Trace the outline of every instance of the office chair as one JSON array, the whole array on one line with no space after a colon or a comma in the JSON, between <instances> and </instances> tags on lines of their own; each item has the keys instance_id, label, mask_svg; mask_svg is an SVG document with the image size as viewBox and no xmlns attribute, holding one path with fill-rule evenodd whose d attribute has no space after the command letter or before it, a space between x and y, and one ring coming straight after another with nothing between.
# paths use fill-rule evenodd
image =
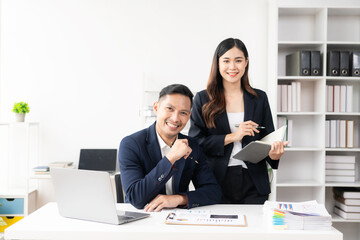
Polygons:
<instances>
[{"instance_id":1,"label":"office chair","mask_svg":"<svg viewBox=\"0 0 360 240\"><path fill-rule=\"evenodd\" d=\"M116 191L117 203L124 203L124 202L123 190L121 182L120 174L115 174L115 181Z\"/></svg>"}]
</instances>

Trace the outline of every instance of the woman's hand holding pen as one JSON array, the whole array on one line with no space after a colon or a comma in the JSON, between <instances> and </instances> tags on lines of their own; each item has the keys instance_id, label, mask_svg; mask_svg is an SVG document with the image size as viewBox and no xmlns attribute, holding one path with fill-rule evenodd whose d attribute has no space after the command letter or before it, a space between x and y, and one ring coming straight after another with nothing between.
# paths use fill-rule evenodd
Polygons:
<instances>
[{"instance_id":1,"label":"woman's hand holding pen","mask_svg":"<svg viewBox=\"0 0 360 240\"><path fill-rule=\"evenodd\" d=\"M191 153L192 151L188 144L188 140L186 139L177 139L172 146L170 151L166 156L171 163L172 164L173 164L178 160L183 157L186 159Z\"/></svg>"},{"instance_id":2,"label":"woman's hand holding pen","mask_svg":"<svg viewBox=\"0 0 360 240\"><path fill-rule=\"evenodd\" d=\"M277 141L272 144L271 149L269 152L269 157L273 160L279 160L283 154L284 152L284 147L289 143L288 141L284 142L280 141Z\"/></svg>"},{"instance_id":3,"label":"woman's hand holding pen","mask_svg":"<svg viewBox=\"0 0 360 240\"><path fill-rule=\"evenodd\" d=\"M237 128L236 132L229 134L226 135L224 145L237 141L241 141L242 140L244 136L253 136L256 134L253 132L259 133L259 131L256 127L258 126L258 124L250 120L248 121L242 122L240 125L236 126Z\"/></svg>"}]
</instances>

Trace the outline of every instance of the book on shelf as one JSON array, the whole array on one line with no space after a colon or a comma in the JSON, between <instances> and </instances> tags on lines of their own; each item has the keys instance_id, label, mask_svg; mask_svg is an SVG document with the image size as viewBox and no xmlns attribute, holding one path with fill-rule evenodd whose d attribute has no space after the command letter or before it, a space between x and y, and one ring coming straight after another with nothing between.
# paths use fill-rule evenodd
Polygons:
<instances>
[{"instance_id":1,"label":"book on shelf","mask_svg":"<svg viewBox=\"0 0 360 240\"><path fill-rule=\"evenodd\" d=\"M334 94L334 86L332 85L328 85L326 86L327 90L327 111L329 112L333 112L334 110L334 98L333 100Z\"/></svg>"},{"instance_id":2,"label":"book on shelf","mask_svg":"<svg viewBox=\"0 0 360 240\"><path fill-rule=\"evenodd\" d=\"M289 142L287 146L285 147L292 147L292 143L293 129L293 120L286 117L278 117L277 122L277 127L286 126L285 136L284 140Z\"/></svg>"},{"instance_id":3,"label":"book on shelf","mask_svg":"<svg viewBox=\"0 0 360 240\"><path fill-rule=\"evenodd\" d=\"M326 162L325 165L325 169L335 169L350 170L354 170L355 168L355 163L330 163Z\"/></svg>"},{"instance_id":4,"label":"book on shelf","mask_svg":"<svg viewBox=\"0 0 360 240\"><path fill-rule=\"evenodd\" d=\"M335 201L335 206L339 208L345 212L353 212L360 213L360 206L352 205L347 205L341 202L337 201Z\"/></svg>"},{"instance_id":5,"label":"book on shelf","mask_svg":"<svg viewBox=\"0 0 360 240\"><path fill-rule=\"evenodd\" d=\"M354 121L352 120L326 120L325 123L325 136L327 137L326 142L326 146L332 148L353 148L354 146Z\"/></svg>"},{"instance_id":6,"label":"book on shelf","mask_svg":"<svg viewBox=\"0 0 360 240\"><path fill-rule=\"evenodd\" d=\"M352 112L353 90L353 85L327 85L326 87L327 111L330 112Z\"/></svg>"},{"instance_id":7,"label":"book on shelf","mask_svg":"<svg viewBox=\"0 0 360 240\"><path fill-rule=\"evenodd\" d=\"M334 198L335 200L347 205L353 205L360 206L360 198L346 198L339 196L335 194L334 193Z\"/></svg>"},{"instance_id":8,"label":"book on shelf","mask_svg":"<svg viewBox=\"0 0 360 240\"><path fill-rule=\"evenodd\" d=\"M261 139L256 141L252 141L232 157L236 159L247 161L254 163L257 163L264 159L268 155L271 148L271 145L276 141L283 141L285 135L286 127L287 126L283 126L278 129L272 132Z\"/></svg>"},{"instance_id":9,"label":"book on shelf","mask_svg":"<svg viewBox=\"0 0 360 240\"><path fill-rule=\"evenodd\" d=\"M328 182L355 182L355 176L332 176L326 175L325 177L325 181Z\"/></svg>"},{"instance_id":10,"label":"book on shelf","mask_svg":"<svg viewBox=\"0 0 360 240\"><path fill-rule=\"evenodd\" d=\"M326 163L351 163L355 164L355 156L353 155L326 155L325 160L326 158Z\"/></svg>"},{"instance_id":11,"label":"book on shelf","mask_svg":"<svg viewBox=\"0 0 360 240\"><path fill-rule=\"evenodd\" d=\"M63 161L55 161L57 162L53 162L49 164L50 169L51 168L55 167L60 168L69 168L73 167L73 162Z\"/></svg>"},{"instance_id":12,"label":"book on shelf","mask_svg":"<svg viewBox=\"0 0 360 240\"><path fill-rule=\"evenodd\" d=\"M350 212L346 212L337 207L334 207L334 213L347 220L360 220L360 213Z\"/></svg>"},{"instance_id":13,"label":"book on shelf","mask_svg":"<svg viewBox=\"0 0 360 240\"><path fill-rule=\"evenodd\" d=\"M31 169L35 172L49 172L50 169L49 166L37 166Z\"/></svg>"},{"instance_id":14,"label":"book on shelf","mask_svg":"<svg viewBox=\"0 0 360 240\"><path fill-rule=\"evenodd\" d=\"M338 196L345 198L359 198L360 200L360 188L352 187L334 187L333 190L334 193Z\"/></svg>"},{"instance_id":15,"label":"book on shelf","mask_svg":"<svg viewBox=\"0 0 360 240\"><path fill-rule=\"evenodd\" d=\"M297 81L298 82L293 82L290 84L279 84L278 87L278 111L281 112L300 112L301 110L301 82Z\"/></svg>"},{"instance_id":16,"label":"book on shelf","mask_svg":"<svg viewBox=\"0 0 360 240\"><path fill-rule=\"evenodd\" d=\"M330 230L332 225L332 220L331 216L327 211L323 204L319 204L315 201L299 202L284 202L266 201L263 207L263 211L269 222L270 222L274 229L301 230Z\"/></svg>"},{"instance_id":17,"label":"book on shelf","mask_svg":"<svg viewBox=\"0 0 360 240\"><path fill-rule=\"evenodd\" d=\"M336 169L326 169L325 171L326 175L333 176L355 176L355 169L350 170Z\"/></svg>"}]
</instances>

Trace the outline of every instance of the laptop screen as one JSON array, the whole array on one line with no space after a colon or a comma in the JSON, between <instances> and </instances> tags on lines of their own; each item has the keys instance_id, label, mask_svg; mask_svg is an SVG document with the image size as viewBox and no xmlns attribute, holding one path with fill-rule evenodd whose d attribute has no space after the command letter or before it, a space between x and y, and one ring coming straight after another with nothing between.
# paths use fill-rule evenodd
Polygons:
<instances>
[{"instance_id":1,"label":"laptop screen","mask_svg":"<svg viewBox=\"0 0 360 240\"><path fill-rule=\"evenodd\" d=\"M79 169L92 170L103 171L114 172L116 169L116 165L117 149L80 149Z\"/></svg>"}]
</instances>

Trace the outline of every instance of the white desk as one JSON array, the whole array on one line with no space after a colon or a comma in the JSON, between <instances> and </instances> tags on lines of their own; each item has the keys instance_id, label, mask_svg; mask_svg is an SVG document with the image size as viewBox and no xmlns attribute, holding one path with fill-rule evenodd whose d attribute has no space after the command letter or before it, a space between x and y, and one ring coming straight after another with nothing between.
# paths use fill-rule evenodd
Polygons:
<instances>
[{"instance_id":1,"label":"white desk","mask_svg":"<svg viewBox=\"0 0 360 240\"><path fill-rule=\"evenodd\" d=\"M5 230L5 240L16 239L51 239L55 240L64 239L89 239L114 240L141 239L152 240L166 239L177 240L192 239L199 240L226 239L279 240L310 240L314 239L319 240L343 240L343 234L334 228L330 231L306 231L284 230L274 230L270 228L266 222L263 214L261 205L215 205L196 208L209 210L213 213L221 213L225 214L236 213L243 213L247 216L248 227L197 226L191 226L171 225L163 224L167 213L154 213L148 218L121 225L112 225L73 219L64 218L59 215L56 203L49 203L22 220L16 223ZM118 208L122 210L137 210L128 204L119 204Z\"/></svg>"}]
</instances>

